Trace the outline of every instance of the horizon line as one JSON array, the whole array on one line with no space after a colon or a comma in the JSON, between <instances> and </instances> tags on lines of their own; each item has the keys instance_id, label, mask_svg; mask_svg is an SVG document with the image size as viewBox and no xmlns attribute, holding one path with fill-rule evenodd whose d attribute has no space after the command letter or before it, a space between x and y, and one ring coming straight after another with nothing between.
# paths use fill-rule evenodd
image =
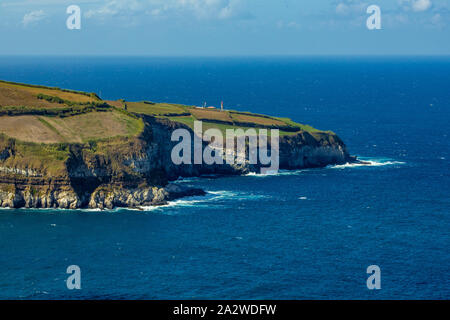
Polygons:
<instances>
[{"instance_id":1,"label":"horizon line","mask_svg":"<svg viewBox=\"0 0 450 320\"><path fill-rule=\"evenodd\" d=\"M0 57L31 57L29 58L38 57L107 57L116 58L120 57L129 58L267 58L276 57L297 58L332 57L348 57L353 58L364 57L362 58L371 57L379 58L388 57L450 57L450 54L405 54L401 53L395 54L321 54L240 54L218 55L200 55L191 54L181 55L173 54L175 55L152 54L66 54L62 54L0 54Z\"/></svg>"}]
</instances>

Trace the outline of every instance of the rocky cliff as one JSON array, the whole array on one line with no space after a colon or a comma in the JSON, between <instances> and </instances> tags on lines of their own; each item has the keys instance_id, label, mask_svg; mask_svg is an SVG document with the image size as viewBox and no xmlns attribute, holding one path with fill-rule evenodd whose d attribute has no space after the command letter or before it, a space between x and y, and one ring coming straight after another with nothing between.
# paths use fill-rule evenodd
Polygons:
<instances>
[{"instance_id":1,"label":"rocky cliff","mask_svg":"<svg viewBox=\"0 0 450 320\"><path fill-rule=\"evenodd\" d=\"M74 143L60 146L65 157L61 159L62 167L56 173L43 166L32 166L27 163L27 157L23 155L17 146L18 141L2 136L0 140L0 207L53 208L73 209L80 208L95 208L134 207L165 204L170 200L180 197L205 194L202 190L183 188L169 182L180 177L189 177L207 174L240 175L260 169L260 165L251 165L247 162L242 165L202 165L189 164L175 165L171 160L172 147L177 143L170 140L173 130L183 128L192 131L188 126L165 119L142 115L145 126L143 132L136 137L115 139L93 143ZM345 145L335 134L320 132L313 134L303 131L294 134L280 137L280 169L295 169L325 166L331 164L339 164L354 160L349 155Z\"/></svg>"}]
</instances>

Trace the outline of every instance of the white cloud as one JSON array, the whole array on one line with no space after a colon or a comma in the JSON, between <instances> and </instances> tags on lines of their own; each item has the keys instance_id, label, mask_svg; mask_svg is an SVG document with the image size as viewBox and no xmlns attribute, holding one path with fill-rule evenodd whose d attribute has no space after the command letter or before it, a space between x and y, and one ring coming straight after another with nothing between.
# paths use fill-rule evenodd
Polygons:
<instances>
[{"instance_id":1,"label":"white cloud","mask_svg":"<svg viewBox=\"0 0 450 320\"><path fill-rule=\"evenodd\" d=\"M349 6L344 3L339 3L336 7L336 13L339 14L344 15L348 14L350 10Z\"/></svg>"},{"instance_id":2,"label":"white cloud","mask_svg":"<svg viewBox=\"0 0 450 320\"><path fill-rule=\"evenodd\" d=\"M225 19L230 18L234 16L236 7L240 1L236 0L176 0L174 1L166 1L169 2L173 2L173 9L180 10L189 11L199 18L207 19L212 18L220 18Z\"/></svg>"},{"instance_id":3,"label":"white cloud","mask_svg":"<svg viewBox=\"0 0 450 320\"><path fill-rule=\"evenodd\" d=\"M399 0L400 4L402 5L404 10L409 11L411 10L415 12L422 12L426 11L431 8L432 4L432 0Z\"/></svg>"},{"instance_id":4,"label":"white cloud","mask_svg":"<svg viewBox=\"0 0 450 320\"><path fill-rule=\"evenodd\" d=\"M344 0L338 2L335 8L336 15L337 14L342 16L346 16L352 14L365 14L365 10L369 5L367 2L359 0Z\"/></svg>"},{"instance_id":5,"label":"white cloud","mask_svg":"<svg viewBox=\"0 0 450 320\"><path fill-rule=\"evenodd\" d=\"M103 17L119 15L132 13L134 12L138 12L144 9L144 4L139 2L135 0L113 0L106 3L106 4L96 9L89 9L85 14L85 18L98 17L104 18Z\"/></svg>"},{"instance_id":6,"label":"white cloud","mask_svg":"<svg viewBox=\"0 0 450 320\"><path fill-rule=\"evenodd\" d=\"M412 6L413 10L417 12L424 11L428 10L431 6L432 5L431 0L417 0L413 2Z\"/></svg>"},{"instance_id":7,"label":"white cloud","mask_svg":"<svg viewBox=\"0 0 450 320\"><path fill-rule=\"evenodd\" d=\"M22 23L25 27L29 25L30 24L32 24L42 20L46 17L45 12L42 10L36 10L38 11L33 11L28 13L24 15L22 22Z\"/></svg>"},{"instance_id":8,"label":"white cloud","mask_svg":"<svg viewBox=\"0 0 450 320\"><path fill-rule=\"evenodd\" d=\"M445 28L447 25L446 21L448 21L448 19L446 19L439 13L435 13L431 18L431 23L433 27L441 29L441 28Z\"/></svg>"},{"instance_id":9,"label":"white cloud","mask_svg":"<svg viewBox=\"0 0 450 320\"><path fill-rule=\"evenodd\" d=\"M165 16L176 14L185 14L192 15L199 19L226 19L238 17L241 12L240 4L241 0L148 0L144 1L130 0L109 0L106 4L86 12L85 17L90 18L96 17L99 18L105 18L109 16L152 15L151 16Z\"/></svg>"},{"instance_id":10,"label":"white cloud","mask_svg":"<svg viewBox=\"0 0 450 320\"><path fill-rule=\"evenodd\" d=\"M442 21L442 16L439 14L435 14L431 19L432 23L436 25L440 24Z\"/></svg>"}]
</instances>

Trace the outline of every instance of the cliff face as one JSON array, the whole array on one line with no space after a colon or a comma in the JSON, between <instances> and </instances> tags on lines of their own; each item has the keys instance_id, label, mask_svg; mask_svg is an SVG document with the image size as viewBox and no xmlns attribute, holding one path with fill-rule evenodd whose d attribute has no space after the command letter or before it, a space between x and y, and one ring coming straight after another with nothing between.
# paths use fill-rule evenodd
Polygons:
<instances>
[{"instance_id":1,"label":"cliff face","mask_svg":"<svg viewBox=\"0 0 450 320\"><path fill-rule=\"evenodd\" d=\"M315 137L311 134L307 132L303 132L292 136L285 136L280 141L280 169L295 169L319 167L324 167L331 164L341 164L353 161L353 159L349 154L346 146L342 140L337 135L330 133L314 133Z\"/></svg>"},{"instance_id":2,"label":"cliff face","mask_svg":"<svg viewBox=\"0 0 450 320\"><path fill-rule=\"evenodd\" d=\"M237 175L259 170L261 165L251 165L247 162L243 165L196 165L192 164L174 165L171 159L172 148L179 142L171 142L172 131L178 128L190 129L182 124L143 115L145 126L142 135L132 138L123 138L91 144L69 144L64 150L66 157L63 161L62 169L55 175L37 166L29 166L22 161L18 161L21 155L16 149L15 141L10 139L0 144L0 207L55 208L73 209L85 207L94 208L135 207L146 205L160 205L178 197L204 194L203 190L183 188L168 182L179 177L188 177L212 174ZM325 166L331 164L341 164L352 160L347 151L345 144L334 134L321 132L317 133L300 132L294 135L280 136L280 169L295 169Z\"/></svg>"},{"instance_id":3,"label":"cliff face","mask_svg":"<svg viewBox=\"0 0 450 320\"><path fill-rule=\"evenodd\" d=\"M354 160L349 154L346 145L338 136L333 133L318 132L313 135L307 132L302 132L292 135L287 135L280 137L279 148L279 155L280 169L285 169L289 170L307 168L320 167L324 167L331 164L343 164ZM165 120L161 120L147 117L146 122L150 125L153 136L152 151L147 158L157 158L166 175L169 180L174 180L180 177L188 177L209 174L239 175L251 172L259 172L263 166L259 164L253 166L247 162L243 165L229 165L225 164L221 165L208 165L204 164L200 165L174 165L171 159L171 151L177 142L170 142L173 130L180 128L184 128L189 130L193 133L187 126ZM270 149L270 138L269 145L268 149Z\"/></svg>"}]
</instances>

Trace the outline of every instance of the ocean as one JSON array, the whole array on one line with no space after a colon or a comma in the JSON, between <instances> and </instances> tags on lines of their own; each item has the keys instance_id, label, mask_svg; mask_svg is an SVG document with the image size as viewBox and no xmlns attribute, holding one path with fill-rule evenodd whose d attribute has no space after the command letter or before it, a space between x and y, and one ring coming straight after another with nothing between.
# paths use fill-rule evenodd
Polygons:
<instances>
[{"instance_id":1,"label":"ocean","mask_svg":"<svg viewBox=\"0 0 450 320\"><path fill-rule=\"evenodd\" d=\"M275 175L252 175L236 177L208 177L179 180L175 182L208 190L207 196L181 199L162 207L148 208L144 211L117 209L112 211L0 209L0 299L450 299L450 146L449 142L450 102L450 57L308 57L174 58L112 57L0 57L0 79L60 87L99 93L105 99L148 100L200 105L205 102L217 107L223 99L226 108L287 117L320 129L334 131L343 139L352 154L371 162L370 166L346 165L307 170L283 171ZM81 270L81 290L68 290L66 285L68 265L78 265ZM366 285L369 265L379 265L381 272L381 290L369 290Z\"/></svg>"}]
</instances>

